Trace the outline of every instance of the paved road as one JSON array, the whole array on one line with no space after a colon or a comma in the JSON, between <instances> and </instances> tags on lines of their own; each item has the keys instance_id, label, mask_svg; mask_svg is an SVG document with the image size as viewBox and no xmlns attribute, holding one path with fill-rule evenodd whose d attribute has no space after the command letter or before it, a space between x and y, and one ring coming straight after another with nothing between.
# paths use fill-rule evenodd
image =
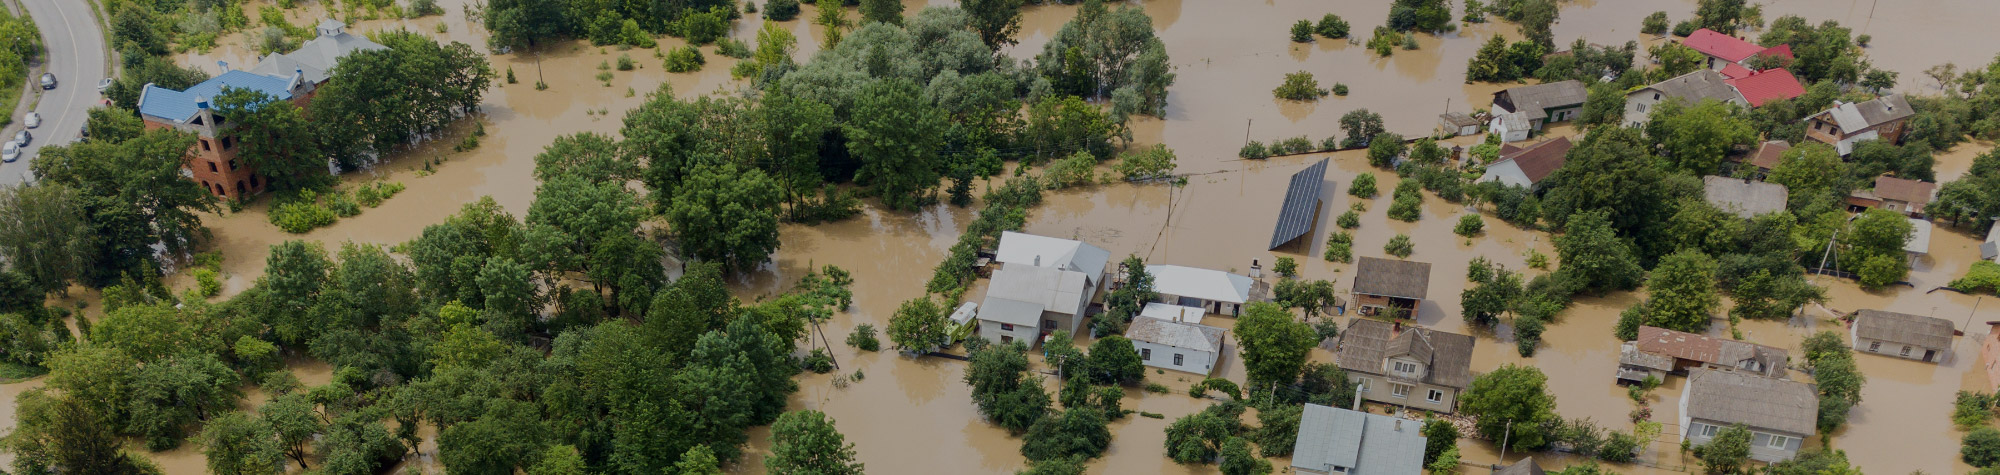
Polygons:
<instances>
[{"instance_id":1,"label":"paved road","mask_svg":"<svg viewBox=\"0 0 2000 475\"><path fill-rule=\"evenodd\" d=\"M87 0L21 0L21 4L40 29L47 51L46 70L55 74L60 82L55 90L42 91L42 97L35 110L42 116L43 123L31 132L35 138L24 151L23 159L14 163L0 163L0 185L12 185L28 179L29 161L43 145L67 143L77 136L85 122L88 109L100 100L95 83L108 76L104 39ZM38 85L39 77L27 79Z\"/></svg>"}]
</instances>

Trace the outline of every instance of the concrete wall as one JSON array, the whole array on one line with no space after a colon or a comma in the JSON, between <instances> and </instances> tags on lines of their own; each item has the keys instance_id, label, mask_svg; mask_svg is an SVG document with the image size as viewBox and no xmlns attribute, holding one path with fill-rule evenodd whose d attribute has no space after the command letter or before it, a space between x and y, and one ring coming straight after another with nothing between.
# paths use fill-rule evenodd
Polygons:
<instances>
[{"instance_id":1,"label":"concrete wall","mask_svg":"<svg viewBox=\"0 0 2000 475\"><path fill-rule=\"evenodd\" d=\"M1857 337L1852 339L1854 343L1853 348L1858 352L1905 359L1916 361L1924 361L1926 350L1935 350L1929 362L1936 363L1942 361L1949 349L1941 349L1927 348L1904 344ZM1908 355L1903 354L1904 349L1908 349Z\"/></svg>"},{"instance_id":2,"label":"concrete wall","mask_svg":"<svg viewBox=\"0 0 2000 475\"><path fill-rule=\"evenodd\" d=\"M1796 456L1806 435L1786 433L1751 427L1752 437L1750 455L1752 459L1769 463L1789 460ZM1731 425L1722 422L1699 419L1693 419L1685 427L1685 437L1694 447L1708 443L1714 437L1701 434L1707 426L1715 426L1717 433ZM1771 446L1772 438L1781 436L1787 439L1781 448Z\"/></svg>"},{"instance_id":3,"label":"concrete wall","mask_svg":"<svg viewBox=\"0 0 2000 475\"><path fill-rule=\"evenodd\" d=\"M1194 350L1135 340L1132 344L1140 354L1144 365L1152 367L1198 374L1206 376L1212 374L1218 357L1215 353ZM1174 365L1174 355L1182 355L1182 364Z\"/></svg>"},{"instance_id":4,"label":"concrete wall","mask_svg":"<svg viewBox=\"0 0 2000 475\"><path fill-rule=\"evenodd\" d=\"M1419 383L1395 383L1411 385L1410 393L1402 397L1397 397L1392 388L1390 379L1382 375L1361 373L1357 371L1349 371L1349 379L1366 387L1361 397L1368 401L1396 405L1442 413L1454 413L1457 393L1456 389ZM1432 402L1427 399L1428 395L1433 389L1440 393L1440 401Z\"/></svg>"},{"instance_id":5,"label":"concrete wall","mask_svg":"<svg viewBox=\"0 0 2000 475\"><path fill-rule=\"evenodd\" d=\"M1037 339L1039 332L1035 326L1016 325L1010 330L1006 329L1002 323L980 319L978 335L996 344L1014 341L1020 341L1032 348L1038 343Z\"/></svg>"}]
</instances>

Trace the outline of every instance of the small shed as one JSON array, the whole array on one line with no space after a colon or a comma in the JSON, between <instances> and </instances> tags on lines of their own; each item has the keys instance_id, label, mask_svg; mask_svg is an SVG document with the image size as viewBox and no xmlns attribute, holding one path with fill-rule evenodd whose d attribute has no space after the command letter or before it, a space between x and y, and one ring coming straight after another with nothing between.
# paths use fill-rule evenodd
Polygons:
<instances>
[{"instance_id":1,"label":"small shed","mask_svg":"<svg viewBox=\"0 0 2000 475\"><path fill-rule=\"evenodd\" d=\"M1124 335L1132 342L1144 365L1157 368L1188 372L1206 376L1211 375L1224 350L1224 329L1200 324L1170 321L1142 316L1134 320Z\"/></svg>"},{"instance_id":2,"label":"small shed","mask_svg":"<svg viewBox=\"0 0 2000 475\"><path fill-rule=\"evenodd\" d=\"M1427 263L1367 257L1362 257L1357 262L1352 291L1363 315L1377 314L1386 310L1393 310L1408 318L1414 320L1422 300L1426 299L1431 264Z\"/></svg>"},{"instance_id":3,"label":"small shed","mask_svg":"<svg viewBox=\"0 0 2000 475\"><path fill-rule=\"evenodd\" d=\"M1864 309L1856 313L1850 332L1853 348L1858 351L1932 363L1940 362L1949 352L1955 328L1950 321L1938 318L1878 310Z\"/></svg>"},{"instance_id":4,"label":"small shed","mask_svg":"<svg viewBox=\"0 0 2000 475\"><path fill-rule=\"evenodd\" d=\"M1515 142L1527 140L1533 129L1533 123L1526 114L1517 112L1495 113L1489 124L1489 133L1499 135L1503 142Z\"/></svg>"},{"instance_id":5,"label":"small shed","mask_svg":"<svg viewBox=\"0 0 2000 475\"><path fill-rule=\"evenodd\" d=\"M1788 198L1788 189L1780 184L1717 176L1703 176L1706 201L1717 208L1747 219L1763 214L1785 210Z\"/></svg>"},{"instance_id":6,"label":"small shed","mask_svg":"<svg viewBox=\"0 0 2000 475\"><path fill-rule=\"evenodd\" d=\"M1453 136L1460 136L1478 134L1481 125L1479 120L1465 113L1451 112L1440 115L1440 128L1448 132Z\"/></svg>"},{"instance_id":7,"label":"small shed","mask_svg":"<svg viewBox=\"0 0 2000 475\"><path fill-rule=\"evenodd\" d=\"M1619 383L1628 384L1637 384L1642 382L1649 376L1663 382L1668 374L1674 370L1675 358L1665 355L1645 352L1638 349L1635 342L1624 342L1621 348L1620 359L1617 371L1617 379Z\"/></svg>"},{"instance_id":8,"label":"small shed","mask_svg":"<svg viewBox=\"0 0 2000 475\"><path fill-rule=\"evenodd\" d=\"M1914 218L1907 218L1912 226L1912 232L1909 239L1905 242L1904 250L1914 256L1928 255L1934 227L1930 221Z\"/></svg>"}]
</instances>

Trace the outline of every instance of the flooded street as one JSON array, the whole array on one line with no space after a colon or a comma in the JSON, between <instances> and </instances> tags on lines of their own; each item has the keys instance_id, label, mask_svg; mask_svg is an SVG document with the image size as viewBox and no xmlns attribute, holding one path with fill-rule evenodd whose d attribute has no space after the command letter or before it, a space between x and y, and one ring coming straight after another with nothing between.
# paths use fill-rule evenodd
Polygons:
<instances>
[{"instance_id":1,"label":"flooded street","mask_svg":"<svg viewBox=\"0 0 2000 475\"><path fill-rule=\"evenodd\" d=\"M1164 119L1136 119L1135 142L1175 148L1187 186L1108 184L1051 192L1029 215L1025 232L1088 241L1120 257L1248 273L1253 260L1268 269L1276 257L1294 257L1304 278L1333 280L1344 299L1352 266L1320 259L1333 218L1358 201L1367 205L1353 243L1354 256L1383 256L1382 245L1399 232L1416 241L1411 260L1432 263L1429 296L1418 312L1420 325L1463 334L1459 298L1469 260L1482 256L1515 271L1539 274L1526 266L1529 250L1555 257L1547 234L1518 228L1487 215L1485 234L1467 240L1451 232L1464 207L1426 195L1421 221L1407 223L1386 218L1394 173L1369 167L1361 151L1244 161L1234 158L1243 141L1305 136L1317 141L1337 132L1340 115L1362 107L1382 114L1389 130L1413 136L1429 131L1440 113L1488 107L1492 93L1508 85L1465 84L1465 62L1493 34L1519 39L1515 26L1499 22L1468 26L1442 36L1418 35L1420 49L1382 58L1344 39L1290 44L1282 29L1294 21L1337 12L1363 37L1385 17L1390 2L1273 1L1248 3L1159 0L1135 4L1149 12L1179 74ZM787 290L810 269L833 264L854 273L854 305L822 328L841 369L830 375L803 374L790 408L822 410L832 417L872 473L1011 473L1024 467L1019 439L978 417L959 360L857 351L841 342L861 322L883 329L900 302L924 296L924 284L973 216L973 210L939 205L907 214L870 207L854 219L815 226L781 225L781 246L770 264L736 278L733 291L749 302ZM532 157L557 136L582 132L617 134L624 113L666 84L680 97L732 91L744 84L728 77L735 60L713 53L700 73L666 74L653 50L604 48L564 42L489 58L499 77L476 118L487 133L478 149L455 153L450 147L474 128L471 122L344 180L350 185L375 180L399 181L409 188L379 207L305 234L284 234L266 220L267 199L238 212L203 217L224 257L225 295L240 293L262 275L269 245L291 239L395 245L486 195L523 217L536 187ZM1843 312L1869 308L1940 317L1976 327L1957 339L1954 358L1939 366L1857 354L1868 383L1846 429L1830 442L1872 473L1966 473L1972 469L1956 460L1960 435L1948 420L1954 391L1986 387L1976 345L1987 320L2000 320L2000 301L1980 307L1980 298L1931 289L1952 280L1978 257L1978 235L1939 226L1928 256L1916 262L1907 286L1872 293L1835 278L1814 279L1830 288L1828 307ZM1788 13L1833 20L1875 37L1867 53L1875 66L1901 72L1901 91L1927 94L1937 86L1920 71L1950 60L1965 69L1991 60L2000 32L1978 18L2000 18L2000 2L1969 0L1881 3L1865 0L1764 1L1766 22ZM1512 341L1479 331L1472 370L1484 373L1507 363L1532 364L1547 374L1564 418L1589 418L1608 430L1629 431L1633 404L1612 380L1618 347L1611 330L1618 313L1644 297L1630 292L1580 299L1550 324L1537 357L1520 358ZM1124 408L1164 414L1165 420L1131 415L1110 424L1114 439L1106 456L1090 461L1091 473L1215 473L1214 465L1181 467L1163 455L1165 425L1214 403L1184 394L1194 375L1148 371L1147 378L1175 389L1166 395L1129 390ZM1676 22L1691 16L1695 1L1621 2L1565 1L1555 40L1564 46L1580 36L1600 45L1652 40L1636 33L1642 17L1662 9ZM1302 249L1275 252L1264 249L1290 174L1332 156L1318 222ZM1669 426L1635 465L1614 467L1619 473L1679 473L1695 462L1680 455L1675 413L1682 382L1677 376L1653 393L1653 419ZM463 0L445 0L443 16L355 22L352 32L404 28L483 49L485 29L467 21ZM1004 51L1018 59L1031 58L1074 13L1074 6L1028 6L1017 45ZM1751 321L1741 325L1746 340L1791 349L1807 334L1839 325L1816 309L1806 326ZM1270 92L1287 72L1312 71L1324 87L1343 82L1354 92L1306 104L1274 101ZM214 73L217 60L248 68L257 58L242 34L224 37L213 51L178 55L183 64ZM1992 142L1973 142L1937 154L1939 179L1959 177ZM171 474L204 472L200 451L190 445L150 456ZM799 38L797 59L804 61L820 47L821 27L808 24L815 7L807 6L798 20L781 23ZM757 428L737 473L762 473L769 428ZM42 381L0 385L0 432L13 427L14 398ZM1461 440L1466 464L1486 464L1501 458L1492 443ZM1360 200L1345 193L1358 173L1375 173L1381 197ZM630 54L643 68L615 74L608 86L592 77L621 54ZM332 373L323 363L293 362L292 368L307 385L325 383ZM287 16L295 25L317 22L325 7L310 2ZM747 14L730 34L753 45L759 15ZM1243 381L1242 361L1231 354L1216 376ZM1508 453L1508 462L1530 454L1551 470L1570 462L1560 455ZM402 472L443 473L433 458L417 457ZM1229 328L1235 320L1212 316L1204 323ZM680 39L661 38L660 50L683 45ZM1315 349L1313 360L1331 361L1330 351ZM864 375L841 389L833 379ZM252 19L263 2L244 5ZM169 283L184 289L187 277L175 276ZM909 15L928 2L910 1ZM520 83L504 84L510 68Z\"/></svg>"}]
</instances>

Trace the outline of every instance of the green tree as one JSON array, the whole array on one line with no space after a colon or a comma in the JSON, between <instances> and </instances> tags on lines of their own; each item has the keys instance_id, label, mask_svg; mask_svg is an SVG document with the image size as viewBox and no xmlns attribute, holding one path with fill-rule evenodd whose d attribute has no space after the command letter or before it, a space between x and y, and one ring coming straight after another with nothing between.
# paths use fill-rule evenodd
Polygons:
<instances>
[{"instance_id":1,"label":"green tree","mask_svg":"<svg viewBox=\"0 0 2000 475\"><path fill-rule=\"evenodd\" d=\"M16 400L16 427L2 443L15 456L13 470L23 473L83 473L125 475L156 474L160 470L141 456L120 450L120 437L113 426L105 423L108 414L86 402L74 397L51 395L48 391L36 389L25 392Z\"/></svg>"},{"instance_id":2,"label":"green tree","mask_svg":"<svg viewBox=\"0 0 2000 475\"><path fill-rule=\"evenodd\" d=\"M780 198L779 187L763 172L755 169L741 170L731 163L718 166L697 166L677 193L672 206L664 212L681 245L683 252L696 259L720 262L730 269L749 269L766 260L778 247L777 208Z\"/></svg>"},{"instance_id":3,"label":"green tree","mask_svg":"<svg viewBox=\"0 0 2000 475\"><path fill-rule=\"evenodd\" d=\"M884 79L871 82L863 87L855 101L852 121L845 125L849 151L861 159L862 164L855 177L857 182L868 186L892 208L911 211L923 203L936 187L939 179L936 163L944 126L943 115L923 100L920 87L905 79Z\"/></svg>"},{"instance_id":4,"label":"green tree","mask_svg":"<svg viewBox=\"0 0 2000 475\"><path fill-rule=\"evenodd\" d=\"M1248 305L1238 319L1236 332L1251 386L1263 384L1287 384L1297 378L1310 350L1320 340L1309 325L1296 320L1288 310L1276 304L1265 302L1256 302Z\"/></svg>"},{"instance_id":5,"label":"green tree","mask_svg":"<svg viewBox=\"0 0 2000 475\"><path fill-rule=\"evenodd\" d=\"M1494 371L1479 375L1459 401L1459 412L1476 418L1475 430L1488 439L1507 439L1511 449L1524 451L1537 450L1552 442L1549 424L1558 421L1558 416L1554 413L1555 396L1549 393L1546 386L1546 377L1538 368L1508 364Z\"/></svg>"},{"instance_id":6,"label":"green tree","mask_svg":"<svg viewBox=\"0 0 2000 475\"><path fill-rule=\"evenodd\" d=\"M1426 446L1424 460L1426 466L1433 464L1450 449L1456 448L1460 434L1457 426L1449 421L1433 417L1425 420L1421 432L1426 439Z\"/></svg>"},{"instance_id":7,"label":"green tree","mask_svg":"<svg viewBox=\"0 0 2000 475\"><path fill-rule=\"evenodd\" d=\"M1269 461L1252 452L1248 440L1242 437L1231 437L1225 441L1221 453L1221 461L1218 468L1224 475L1263 475L1271 472L1271 465Z\"/></svg>"},{"instance_id":8,"label":"green tree","mask_svg":"<svg viewBox=\"0 0 2000 475\"><path fill-rule=\"evenodd\" d=\"M283 455L271 428L261 420L238 410L209 420L199 437L209 473L232 475L249 475L268 474L282 471Z\"/></svg>"},{"instance_id":9,"label":"green tree","mask_svg":"<svg viewBox=\"0 0 2000 475\"><path fill-rule=\"evenodd\" d=\"M360 51L347 55L329 72L330 81L316 92L309 116L314 123L331 124L320 134L321 142L331 147L329 152L346 166L356 165L348 158L363 151L383 155L416 138L439 131L468 112L476 110L494 74L484 55L461 43L441 44L419 32L394 31L376 35L376 41L388 48L384 50Z\"/></svg>"},{"instance_id":10,"label":"green tree","mask_svg":"<svg viewBox=\"0 0 2000 475\"><path fill-rule=\"evenodd\" d=\"M1774 463L1767 468L1767 472L1773 475L1861 475L1861 471L1850 464L1844 450L1807 449L1800 452L1793 459Z\"/></svg>"},{"instance_id":11,"label":"green tree","mask_svg":"<svg viewBox=\"0 0 2000 475\"><path fill-rule=\"evenodd\" d=\"M1076 408L1066 410L1035 422L1023 438L1021 453L1030 461L1039 461L1073 457L1094 458L1102 454L1109 445L1112 436L1107 427L1108 422L1103 411L1093 408Z\"/></svg>"},{"instance_id":12,"label":"green tree","mask_svg":"<svg viewBox=\"0 0 2000 475\"><path fill-rule=\"evenodd\" d=\"M834 475L863 473L863 464L854 461L855 453L852 443L847 443L835 427L833 419L818 411L806 410L786 413L778 418L772 429L772 455L765 460L766 469L775 474L817 474Z\"/></svg>"},{"instance_id":13,"label":"green tree","mask_svg":"<svg viewBox=\"0 0 2000 475\"><path fill-rule=\"evenodd\" d=\"M483 18L485 26L491 34L489 44L505 46L534 46L538 41L552 38L562 34L568 29L566 24L571 20L562 10L564 6L563 2L548 0L497 0L489 4Z\"/></svg>"},{"instance_id":14,"label":"green tree","mask_svg":"<svg viewBox=\"0 0 2000 475\"><path fill-rule=\"evenodd\" d=\"M1212 406L1200 412L1181 417L1169 425L1166 430L1165 448L1170 458L1180 464L1191 464L1208 463L1216 458L1228 438L1243 430L1241 422L1237 419L1242 409L1241 405L1224 404Z\"/></svg>"},{"instance_id":15,"label":"green tree","mask_svg":"<svg viewBox=\"0 0 2000 475\"><path fill-rule=\"evenodd\" d=\"M1369 147L1374 136L1386 132L1381 114L1371 112L1364 108L1350 111L1343 115L1339 122L1344 137L1341 146L1345 148Z\"/></svg>"},{"instance_id":16,"label":"green tree","mask_svg":"<svg viewBox=\"0 0 2000 475\"><path fill-rule=\"evenodd\" d=\"M1694 21L1702 28L1706 28L1728 35L1734 35L1742 18L1742 13L1745 8L1745 0L1701 0L1695 13Z\"/></svg>"},{"instance_id":17,"label":"green tree","mask_svg":"<svg viewBox=\"0 0 2000 475\"><path fill-rule=\"evenodd\" d=\"M83 194L65 185L51 184L0 186L0 253L13 270L26 277L29 293L44 294L52 292L66 294L69 283L83 276L92 257L92 228Z\"/></svg>"},{"instance_id":18,"label":"green tree","mask_svg":"<svg viewBox=\"0 0 2000 475\"><path fill-rule=\"evenodd\" d=\"M94 244L84 280L92 286L107 286L124 274L146 275L155 273L155 245L163 247L169 255L183 255L208 235L197 213L218 211L214 195L180 174L184 156L196 140L192 135L170 130L153 130L127 141L115 143L93 141L67 146L42 147L30 167L43 184L62 184L80 192L91 226Z\"/></svg>"},{"instance_id":19,"label":"green tree","mask_svg":"<svg viewBox=\"0 0 2000 475\"><path fill-rule=\"evenodd\" d=\"M1704 469L1711 473L1733 473L1739 471L1749 460L1752 433L1740 424L1721 429L1715 437L1708 442L1695 447L1693 453L1702 463Z\"/></svg>"},{"instance_id":20,"label":"green tree","mask_svg":"<svg viewBox=\"0 0 2000 475\"><path fill-rule=\"evenodd\" d=\"M1382 132L1369 139L1367 154L1370 164L1377 167L1387 168L1406 151L1407 147L1401 135L1393 132Z\"/></svg>"},{"instance_id":21,"label":"green tree","mask_svg":"<svg viewBox=\"0 0 2000 475\"><path fill-rule=\"evenodd\" d=\"M230 88L214 99L217 118L234 125L232 133L239 148L238 154L244 165L269 180L267 190L283 193L300 190L319 190L335 185L336 179L328 170L329 156L322 150L320 129L306 119L304 111L288 101L279 100L258 90L243 88Z\"/></svg>"},{"instance_id":22,"label":"green tree","mask_svg":"<svg viewBox=\"0 0 2000 475\"><path fill-rule=\"evenodd\" d=\"M1590 84L1578 123L1580 127L1590 128L1606 126L1620 126L1624 118L1626 94L1624 90L1613 82Z\"/></svg>"},{"instance_id":23,"label":"green tree","mask_svg":"<svg viewBox=\"0 0 2000 475\"><path fill-rule=\"evenodd\" d=\"M1302 415L1303 405L1286 405L1266 410L1260 410L1258 414L1259 426L1253 436L1259 448L1259 452L1264 455L1281 457L1290 456L1296 444L1298 428Z\"/></svg>"},{"instance_id":24,"label":"green tree","mask_svg":"<svg viewBox=\"0 0 2000 475\"><path fill-rule=\"evenodd\" d=\"M1787 150L1781 154L1780 161L1772 170L1767 178L1769 182L1785 185L1792 193L1805 196L1825 194L1837 189L1839 183L1845 179L1843 172L1845 168L1839 156L1832 147L1819 142L1807 142Z\"/></svg>"},{"instance_id":25,"label":"green tree","mask_svg":"<svg viewBox=\"0 0 2000 475\"><path fill-rule=\"evenodd\" d=\"M1715 292L1715 272L1717 265L1713 259L1697 251L1681 251L1664 257L1647 280L1648 299L1645 304L1647 324L1674 330L1698 333L1707 330L1712 314L1719 305L1719 299Z\"/></svg>"},{"instance_id":26,"label":"green tree","mask_svg":"<svg viewBox=\"0 0 2000 475\"><path fill-rule=\"evenodd\" d=\"M1144 366L1133 343L1122 336L1110 335L1099 339L1091 345L1086 365L1091 379L1104 384L1134 384L1144 379Z\"/></svg>"},{"instance_id":27,"label":"green tree","mask_svg":"<svg viewBox=\"0 0 2000 475\"><path fill-rule=\"evenodd\" d=\"M585 462L575 447L568 445L553 445L542 451L539 457L539 461L526 470L527 475L583 475L587 473ZM721 471L717 470L712 472L684 471L682 475L719 475ZM714 462L713 453L706 450L706 446L698 446L702 453L706 454L710 463ZM683 455L683 462L689 461L696 452L691 449L688 455Z\"/></svg>"},{"instance_id":28,"label":"green tree","mask_svg":"<svg viewBox=\"0 0 2000 475\"><path fill-rule=\"evenodd\" d=\"M1905 279L1910 269L1903 248L1913 234L1913 225L1900 213L1883 209L1871 209L1852 220L1842 242L1845 254L1841 260L1842 266L1861 275L1863 287L1876 288Z\"/></svg>"},{"instance_id":29,"label":"green tree","mask_svg":"<svg viewBox=\"0 0 2000 475\"><path fill-rule=\"evenodd\" d=\"M324 423L312 404L304 393L294 393L273 398L258 409L261 418L275 430L279 446L286 455L296 461L302 470L307 468L307 447L324 428Z\"/></svg>"},{"instance_id":30,"label":"green tree","mask_svg":"<svg viewBox=\"0 0 2000 475\"><path fill-rule=\"evenodd\" d=\"M972 28L989 48L996 49L1017 43L1015 36L1020 28L1022 0L969 0L960 3L960 7L969 14Z\"/></svg>"},{"instance_id":31,"label":"green tree","mask_svg":"<svg viewBox=\"0 0 2000 475\"><path fill-rule=\"evenodd\" d=\"M943 309L932 299L925 297L904 301L891 318L888 328L885 332L890 340L897 348L918 353L927 352L940 346L945 343L950 325L944 314Z\"/></svg>"},{"instance_id":32,"label":"green tree","mask_svg":"<svg viewBox=\"0 0 2000 475\"><path fill-rule=\"evenodd\" d=\"M899 0L861 0L859 9L863 22L880 22L897 25L903 25L903 14L904 6Z\"/></svg>"},{"instance_id":33,"label":"green tree","mask_svg":"<svg viewBox=\"0 0 2000 475\"><path fill-rule=\"evenodd\" d=\"M1640 266L1627 245L1616 237L1607 220L1607 214L1603 210L1576 214L1570 218L1564 233L1554 240L1561 265L1560 272L1576 277L1584 288L1598 292L1636 288L1644 271Z\"/></svg>"},{"instance_id":34,"label":"green tree","mask_svg":"<svg viewBox=\"0 0 2000 475\"><path fill-rule=\"evenodd\" d=\"M1717 169L1722 159L1734 148L1751 144L1758 136L1749 122L1732 104L1711 100L1704 100L1691 105L1670 101L1657 105L1652 111L1645 129L1647 138L1659 148L1662 158L1670 169L1696 175L1711 174Z\"/></svg>"}]
</instances>

